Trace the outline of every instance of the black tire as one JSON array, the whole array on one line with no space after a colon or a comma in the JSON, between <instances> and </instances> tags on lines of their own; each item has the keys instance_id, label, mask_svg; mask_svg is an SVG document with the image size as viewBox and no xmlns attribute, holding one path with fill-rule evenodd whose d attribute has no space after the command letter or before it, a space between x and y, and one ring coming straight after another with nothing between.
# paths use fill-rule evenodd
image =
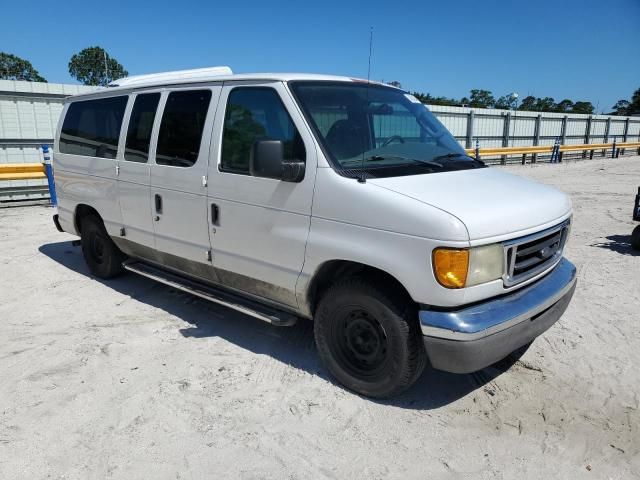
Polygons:
<instances>
[{"instance_id":1,"label":"black tire","mask_svg":"<svg viewBox=\"0 0 640 480\"><path fill-rule=\"evenodd\" d=\"M635 250L640 251L640 225L639 225L634 228L634 229L631 235L631 247Z\"/></svg>"},{"instance_id":2,"label":"black tire","mask_svg":"<svg viewBox=\"0 0 640 480\"><path fill-rule=\"evenodd\" d=\"M94 215L90 215L83 218L81 224L81 243L83 255L86 263L91 273L97 277L105 279L113 278L123 272L122 262L127 258L116 246L111 239L106 230L101 219Z\"/></svg>"},{"instance_id":3,"label":"black tire","mask_svg":"<svg viewBox=\"0 0 640 480\"><path fill-rule=\"evenodd\" d=\"M389 288L384 288L360 278L349 278L335 284L325 292L319 303L314 320L314 335L320 358L333 376L348 389L363 395L379 398L394 396L411 386L420 376L426 363L426 355L417 317L417 309L411 300Z\"/></svg>"}]
</instances>

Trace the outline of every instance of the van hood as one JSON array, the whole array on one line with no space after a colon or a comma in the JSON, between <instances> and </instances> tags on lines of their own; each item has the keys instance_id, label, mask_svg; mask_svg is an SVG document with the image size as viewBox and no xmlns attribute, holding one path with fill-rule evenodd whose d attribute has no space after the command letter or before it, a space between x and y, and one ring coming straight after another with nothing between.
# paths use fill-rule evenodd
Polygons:
<instances>
[{"instance_id":1,"label":"van hood","mask_svg":"<svg viewBox=\"0 0 640 480\"><path fill-rule=\"evenodd\" d=\"M501 236L547 226L571 213L571 201L566 194L556 189L495 168L488 168L464 170L408 176L368 179L367 183L404 195L447 212L461 220L467 228L471 241L487 238Z\"/></svg>"}]
</instances>

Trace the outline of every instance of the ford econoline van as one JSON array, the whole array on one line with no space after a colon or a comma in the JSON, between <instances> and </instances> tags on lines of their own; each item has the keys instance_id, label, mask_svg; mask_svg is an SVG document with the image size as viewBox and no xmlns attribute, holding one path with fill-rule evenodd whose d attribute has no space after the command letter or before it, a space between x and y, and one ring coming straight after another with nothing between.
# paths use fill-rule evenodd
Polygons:
<instances>
[{"instance_id":1,"label":"ford econoline van","mask_svg":"<svg viewBox=\"0 0 640 480\"><path fill-rule=\"evenodd\" d=\"M572 209L569 198L560 191L488 166L470 156L420 101L396 87L351 78L303 74L233 74L226 66L206 69L130 77L113 82L109 87L67 99L59 122L54 149L54 171L59 204L54 221L60 230L81 236L82 251L91 274L106 279L128 270L284 328L301 319L313 320L317 350L328 371L348 389L373 397L393 396L416 382L428 360L435 369L463 373L485 368L528 344L559 320L575 290L576 269L562 254L571 225Z\"/></svg>"}]
</instances>

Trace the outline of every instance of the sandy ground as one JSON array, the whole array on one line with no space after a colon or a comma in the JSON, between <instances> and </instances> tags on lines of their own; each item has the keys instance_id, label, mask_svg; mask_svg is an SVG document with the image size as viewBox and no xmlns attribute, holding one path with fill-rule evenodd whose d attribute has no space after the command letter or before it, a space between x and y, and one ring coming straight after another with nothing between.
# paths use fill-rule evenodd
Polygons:
<instances>
[{"instance_id":1,"label":"sandy ground","mask_svg":"<svg viewBox=\"0 0 640 480\"><path fill-rule=\"evenodd\" d=\"M508 169L556 186L572 195L576 218L566 254L579 268L579 288L565 316L510 368L489 368L471 375L452 375L428 369L415 387L394 401L373 401L350 393L331 381L317 359L310 324L304 323L292 328L275 328L131 274L106 283L91 278L70 235L58 233L50 222L51 210L42 206L0 209L0 479L197 479L210 478L277 479L588 478L640 478L640 256L629 249L632 201L640 179L640 157Z\"/></svg>"}]
</instances>

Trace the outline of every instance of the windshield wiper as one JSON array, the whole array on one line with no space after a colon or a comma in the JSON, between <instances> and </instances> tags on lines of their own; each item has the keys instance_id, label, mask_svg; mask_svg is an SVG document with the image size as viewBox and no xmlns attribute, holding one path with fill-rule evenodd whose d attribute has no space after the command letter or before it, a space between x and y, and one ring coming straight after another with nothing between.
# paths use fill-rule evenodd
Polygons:
<instances>
[{"instance_id":1,"label":"windshield wiper","mask_svg":"<svg viewBox=\"0 0 640 480\"><path fill-rule=\"evenodd\" d=\"M445 154L434 157L432 160L446 159L457 158L466 158L478 164L478 166L482 166L486 165L482 161L463 153L447 153L449 154Z\"/></svg>"},{"instance_id":2,"label":"windshield wiper","mask_svg":"<svg viewBox=\"0 0 640 480\"><path fill-rule=\"evenodd\" d=\"M364 159L364 163L369 162L375 162L385 160L393 160L391 159L406 160L420 164L424 164L439 168L443 168L443 164L432 160L423 160L404 156L398 155L387 155L383 156L379 155L373 155ZM356 165L362 162L362 160L354 160L343 162L343 164Z\"/></svg>"}]
</instances>

